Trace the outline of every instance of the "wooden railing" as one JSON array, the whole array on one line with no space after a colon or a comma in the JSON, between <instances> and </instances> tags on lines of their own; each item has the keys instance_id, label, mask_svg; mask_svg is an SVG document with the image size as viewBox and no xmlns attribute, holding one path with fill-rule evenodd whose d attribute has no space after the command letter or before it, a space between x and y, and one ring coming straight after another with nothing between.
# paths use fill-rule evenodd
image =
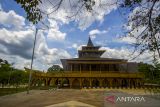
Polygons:
<instances>
[{"instance_id":1,"label":"wooden railing","mask_svg":"<svg viewBox=\"0 0 160 107\"><path fill-rule=\"evenodd\" d=\"M79 71L75 72L75 71L73 72L67 71L65 72L61 73L63 72L56 73L58 72L54 73L49 73L33 72L32 74L33 76L44 77L113 77L128 78L143 78L144 76L143 74L139 73L120 72L107 72L103 73L105 72L100 73L99 71L95 72L92 71L92 72L87 71L84 73L85 72L81 73Z\"/></svg>"}]
</instances>

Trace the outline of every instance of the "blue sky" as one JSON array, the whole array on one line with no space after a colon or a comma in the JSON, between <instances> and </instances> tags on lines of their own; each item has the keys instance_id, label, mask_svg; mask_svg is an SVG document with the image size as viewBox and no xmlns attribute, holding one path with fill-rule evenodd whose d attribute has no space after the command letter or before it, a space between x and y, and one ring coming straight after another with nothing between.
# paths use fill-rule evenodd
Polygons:
<instances>
[{"instance_id":1,"label":"blue sky","mask_svg":"<svg viewBox=\"0 0 160 107\"><path fill-rule=\"evenodd\" d=\"M105 16L99 19L97 17L87 25L83 27L78 26L84 19L76 19L79 21L71 20L59 19L53 20L49 21L51 22L50 26L54 26L56 28L45 31L38 31L38 38L36 48L36 58L34 64L34 69L46 70L50 66L54 64L61 64L59 59L64 58L68 58L77 57L77 49L80 49L80 46L86 45L89 35L91 36L92 40L95 45L101 45L102 49L106 49L106 53L102 57L108 57L124 59L130 59L131 49L129 41L133 41L127 39L123 40L118 37L125 35L125 31L123 27L127 22L126 18L129 13L129 11L127 15L123 15L119 12L127 12L115 6L108 8L109 12L102 11ZM0 3L1 11L0 15L4 15L0 17L0 35L2 35L6 38L0 37L0 58L3 58L15 63L15 67L23 69L24 66L29 68L30 62L30 57L32 50L32 41L34 36L35 30L35 26L33 25L25 19L26 15L23 9L13 0L1 0ZM147 54L133 61L145 61L146 57L150 57ZM91 18L93 17L88 17ZM88 21L90 20L85 20Z\"/></svg>"}]
</instances>

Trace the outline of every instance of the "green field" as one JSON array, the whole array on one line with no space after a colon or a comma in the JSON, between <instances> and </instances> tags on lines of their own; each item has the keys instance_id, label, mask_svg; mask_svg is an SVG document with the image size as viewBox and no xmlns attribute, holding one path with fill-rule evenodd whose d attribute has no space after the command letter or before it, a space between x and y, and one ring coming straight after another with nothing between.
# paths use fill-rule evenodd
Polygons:
<instances>
[{"instance_id":1,"label":"green field","mask_svg":"<svg viewBox=\"0 0 160 107\"><path fill-rule=\"evenodd\" d=\"M12 94L25 91L28 89L24 88L0 88L0 96L9 95L7 94Z\"/></svg>"},{"instance_id":2,"label":"green field","mask_svg":"<svg viewBox=\"0 0 160 107\"><path fill-rule=\"evenodd\" d=\"M27 91L27 88L0 88L0 96L2 96L16 93L23 92L23 91ZM55 87L43 86L39 87L31 87L30 90L49 90L54 88L55 90Z\"/></svg>"}]
</instances>

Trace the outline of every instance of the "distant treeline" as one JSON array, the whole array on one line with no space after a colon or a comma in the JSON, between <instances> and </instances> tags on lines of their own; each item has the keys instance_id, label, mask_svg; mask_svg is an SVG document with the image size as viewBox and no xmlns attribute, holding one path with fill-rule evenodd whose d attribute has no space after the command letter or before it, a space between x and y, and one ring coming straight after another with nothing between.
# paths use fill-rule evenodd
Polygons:
<instances>
[{"instance_id":1,"label":"distant treeline","mask_svg":"<svg viewBox=\"0 0 160 107\"><path fill-rule=\"evenodd\" d=\"M160 86L160 63L157 61L156 60L153 64L141 63L139 63L139 68L138 66L139 72L142 72L145 76L145 82L148 83L159 84Z\"/></svg>"},{"instance_id":2,"label":"distant treeline","mask_svg":"<svg viewBox=\"0 0 160 107\"><path fill-rule=\"evenodd\" d=\"M24 85L28 83L28 72L27 72L23 70L15 69L16 68L12 67L12 64L9 64L7 60L4 60L0 59L0 85L2 88L6 86L10 86L19 87L19 85Z\"/></svg>"}]
</instances>

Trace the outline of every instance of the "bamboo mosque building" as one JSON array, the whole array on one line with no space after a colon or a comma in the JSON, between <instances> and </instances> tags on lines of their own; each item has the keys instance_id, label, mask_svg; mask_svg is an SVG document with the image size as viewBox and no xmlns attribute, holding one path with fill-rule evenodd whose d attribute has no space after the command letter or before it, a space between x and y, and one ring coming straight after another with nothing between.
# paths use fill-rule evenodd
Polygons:
<instances>
[{"instance_id":1,"label":"bamboo mosque building","mask_svg":"<svg viewBox=\"0 0 160 107\"><path fill-rule=\"evenodd\" d=\"M143 84L143 75L138 72L138 64L134 62L128 62L128 61L124 59L104 58L101 57L105 50L100 50L100 46L94 46L94 45L90 37L89 36L88 42L86 46L82 46L82 50L78 50L78 58L65 59L61 59L64 71L63 73L47 74L49 73L41 73L33 72L32 74L33 76L32 85L40 85L40 80L45 85L55 86L67 88L112 88L134 88L141 87Z\"/></svg>"}]
</instances>

